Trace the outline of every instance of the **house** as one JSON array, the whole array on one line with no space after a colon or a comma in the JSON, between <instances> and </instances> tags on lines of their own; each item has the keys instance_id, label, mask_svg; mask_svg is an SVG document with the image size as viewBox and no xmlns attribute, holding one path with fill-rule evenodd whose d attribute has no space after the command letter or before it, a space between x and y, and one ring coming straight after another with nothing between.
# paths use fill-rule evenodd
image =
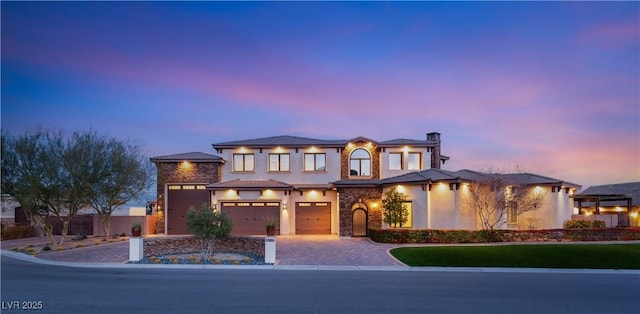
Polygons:
<instances>
[{"instance_id":1,"label":"house","mask_svg":"<svg viewBox=\"0 0 640 314\"><path fill-rule=\"evenodd\" d=\"M631 182L629 183L609 184L605 185L591 186L575 196L574 201L576 205L575 214L572 219L593 220L603 220L609 227L622 226L638 226L638 214L640 211L640 182Z\"/></svg>"},{"instance_id":2,"label":"house","mask_svg":"<svg viewBox=\"0 0 640 314\"><path fill-rule=\"evenodd\" d=\"M17 223L18 224L29 222L21 209L20 203L12 196L3 192L1 196L0 211L0 219L2 223L6 226L13 226Z\"/></svg>"},{"instance_id":3,"label":"house","mask_svg":"<svg viewBox=\"0 0 640 314\"><path fill-rule=\"evenodd\" d=\"M186 234L185 216L188 209L203 204L228 214L234 221L233 234L264 234L266 218L279 219L277 234L285 235L302 234L336 234L342 236L366 236L368 228L386 228L382 221L381 201L384 193L390 189L397 188L407 195L410 219L402 228L479 229L480 225L476 216L464 202L467 188L484 174L467 170L452 172L440 168L450 158L441 154L440 133L427 133L425 140L399 139L380 141L359 137L348 140L326 140L287 136L279 136L219 143L212 144L215 154L196 152L150 158L158 168L157 193L157 233ZM534 174L513 174L504 178L531 189L536 188L548 193L540 210L513 218L502 228L557 228L571 216L572 208L570 199L579 185Z\"/></svg>"}]
</instances>

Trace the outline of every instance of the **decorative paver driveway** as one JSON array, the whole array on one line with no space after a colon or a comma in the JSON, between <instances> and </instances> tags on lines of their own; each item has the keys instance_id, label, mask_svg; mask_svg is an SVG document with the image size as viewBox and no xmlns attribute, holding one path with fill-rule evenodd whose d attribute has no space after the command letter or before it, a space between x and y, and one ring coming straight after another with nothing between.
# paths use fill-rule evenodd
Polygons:
<instances>
[{"instance_id":1,"label":"decorative paver driveway","mask_svg":"<svg viewBox=\"0 0 640 314\"><path fill-rule=\"evenodd\" d=\"M276 258L279 265L339 265L362 266L397 266L401 264L387 254L388 249L398 246L393 244L384 244L376 243L367 238L340 238L334 235L321 236L311 235L297 235L295 236L278 236L276 242Z\"/></svg>"},{"instance_id":2,"label":"decorative paver driveway","mask_svg":"<svg viewBox=\"0 0 640 314\"><path fill-rule=\"evenodd\" d=\"M86 247L67 250L57 252L43 253L37 255L38 258L56 261L69 262L89 262L93 263L114 262L118 262L123 263L129 261L129 241L124 242L113 243L96 246Z\"/></svg>"},{"instance_id":3,"label":"decorative paver driveway","mask_svg":"<svg viewBox=\"0 0 640 314\"><path fill-rule=\"evenodd\" d=\"M355 266L393 266L402 265L387 254L388 249L399 246L392 244L384 244L376 243L367 238L340 238L334 235L297 235L293 236L278 236L276 242L276 258L279 265L332 265ZM101 240L99 238L91 238L81 242L70 241L66 243L76 245L84 242L85 247L37 254L37 258L65 262L76 262L97 263L112 262L123 263L129 259L129 242L125 241L114 243L107 243L99 245L87 245ZM2 249L9 250L15 247L24 247L28 245L40 246L47 242L47 238L41 237L16 240L2 241Z\"/></svg>"}]
</instances>

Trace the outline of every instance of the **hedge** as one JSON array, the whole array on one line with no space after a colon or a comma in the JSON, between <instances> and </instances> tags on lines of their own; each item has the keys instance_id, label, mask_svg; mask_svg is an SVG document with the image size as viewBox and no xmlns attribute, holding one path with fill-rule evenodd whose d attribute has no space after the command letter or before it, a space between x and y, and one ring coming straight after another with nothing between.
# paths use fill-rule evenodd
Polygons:
<instances>
[{"instance_id":1,"label":"hedge","mask_svg":"<svg viewBox=\"0 0 640 314\"><path fill-rule=\"evenodd\" d=\"M451 230L429 229L369 229L369 236L373 241L383 243L472 243L505 242L550 241L609 241L632 240L640 240L640 227L630 227L622 228L618 227L616 228L585 228L563 229L528 230Z\"/></svg>"},{"instance_id":2,"label":"hedge","mask_svg":"<svg viewBox=\"0 0 640 314\"><path fill-rule=\"evenodd\" d=\"M587 221L589 220L568 220L566 221L565 221L564 225L566 229L578 229L583 228L581 229L590 228L605 228L607 224L603 221L599 220Z\"/></svg>"}]
</instances>

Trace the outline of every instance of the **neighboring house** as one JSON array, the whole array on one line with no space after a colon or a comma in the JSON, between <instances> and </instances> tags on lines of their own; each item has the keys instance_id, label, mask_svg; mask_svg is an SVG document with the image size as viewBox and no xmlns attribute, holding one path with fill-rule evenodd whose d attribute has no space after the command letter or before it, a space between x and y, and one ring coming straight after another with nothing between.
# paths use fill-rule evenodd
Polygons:
<instances>
[{"instance_id":1,"label":"neighboring house","mask_svg":"<svg viewBox=\"0 0 640 314\"><path fill-rule=\"evenodd\" d=\"M188 209L205 204L230 215L234 222L233 234L264 234L266 218L277 218L279 222L277 234L338 234L342 236L366 236L369 227L386 228L382 222L381 200L384 192L397 186L409 197L410 219L404 228L479 229L477 217L460 200L465 197L465 186L474 182L474 178L483 174L466 170L454 172L439 169L450 158L441 154L440 133L428 133L425 140L399 139L378 142L361 136L350 140L322 140L288 136L280 136L212 144L217 155L195 152L150 158L158 168L157 233L186 234L185 216ZM570 197L579 186L571 183L532 174L509 175L509 180L548 191L548 196L540 210L513 218L504 228L559 228L563 221L569 219L572 211Z\"/></svg>"},{"instance_id":2,"label":"neighboring house","mask_svg":"<svg viewBox=\"0 0 640 314\"><path fill-rule=\"evenodd\" d=\"M603 220L609 226L639 226L638 217L640 210L640 182L625 183L591 186L575 196L576 215L573 216L574 219L599 220Z\"/></svg>"},{"instance_id":3,"label":"neighboring house","mask_svg":"<svg viewBox=\"0 0 640 314\"><path fill-rule=\"evenodd\" d=\"M16 213L18 210L17 219L19 224L22 220L26 220L26 217L21 210L20 204L13 196L9 194L3 193L1 196L1 201L0 218L2 222L7 226L14 226L16 223Z\"/></svg>"}]
</instances>

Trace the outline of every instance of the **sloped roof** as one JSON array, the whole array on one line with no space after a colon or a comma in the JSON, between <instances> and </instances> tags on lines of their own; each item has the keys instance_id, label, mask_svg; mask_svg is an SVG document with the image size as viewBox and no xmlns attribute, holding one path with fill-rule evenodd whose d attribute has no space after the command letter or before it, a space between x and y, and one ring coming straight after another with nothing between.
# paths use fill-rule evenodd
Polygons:
<instances>
[{"instance_id":1,"label":"sloped roof","mask_svg":"<svg viewBox=\"0 0 640 314\"><path fill-rule=\"evenodd\" d=\"M281 189L290 190L293 186L279 181L273 180L241 180L237 179L235 180L215 183L207 185L207 188L215 190L222 189L241 189L248 190L275 189Z\"/></svg>"},{"instance_id":2,"label":"sloped roof","mask_svg":"<svg viewBox=\"0 0 640 314\"><path fill-rule=\"evenodd\" d=\"M353 138L346 141L347 142L360 142L358 141L366 142L370 142L376 145L378 145L378 142L369 138L361 136L359 136L354 138Z\"/></svg>"},{"instance_id":3,"label":"sloped roof","mask_svg":"<svg viewBox=\"0 0 640 314\"><path fill-rule=\"evenodd\" d=\"M275 146L292 147L318 146L331 147L341 147L350 142L360 141L371 142L379 146L384 147L409 146L420 147L433 147L436 143L432 141L409 139L393 139L380 142L364 137L360 136L350 139L325 140L286 135L276 136L244 140L223 142L211 144L216 149L233 148L241 146L262 148L266 148Z\"/></svg>"},{"instance_id":4,"label":"sloped roof","mask_svg":"<svg viewBox=\"0 0 640 314\"><path fill-rule=\"evenodd\" d=\"M340 180L332 182L332 184L336 187L375 187L379 186L381 182L380 180L370 179L352 179L348 180Z\"/></svg>"},{"instance_id":5,"label":"sloped roof","mask_svg":"<svg viewBox=\"0 0 640 314\"><path fill-rule=\"evenodd\" d=\"M462 179L472 181L477 181L485 179L488 175L481 172L465 169L464 169L454 172L454 174Z\"/></svg>"},{"instance_id":6,"label":"sloped roof","mask_svg":"<svg viewBox=\"0 0 640 314\"><path fill-rule=\"evenodd\" d=\"M408 173L394 177L392 177L381 180L382 184L409 183L416 182L426 182L449 181L453 181L459 179L455 174L449 171L444 170L440 169L428 169L421 171Z\"/></svg>"},{"instance_id":7,"label":"sloped roof","mask_svg":"<svg viewBox=\"0 0 640 314\"><path fill-rule=\"evenodd\" d=\"M483 180L487 177L496 176L506 181L514 184L531 185L556 185L580 188L577 184L535 174L527 173L505 174L487 174L480 172L465 169L454 172L440 169L428 169L422 171L409 173L394 177L392 177L381 180L382 184L420 183L444 181L455 182L470 182Z\"/></svg>"},{"instance_id":8,"label":"sloped roof","mask_svg":"<svg viewBox=\"0 0 640 314\"><path fill-rule=\"evenodd\" d=\"M233 148L241 146L261 148L267 148L275 146L292 147L302 147L311 145L314 146L337 147L341 147L345 145L347 141L345 140L323 140L292 136L284 135L282 136L277 136L244 140L215 143L212 145L214 149L229 148Z\"/></svg>"},{"instance_id":9,"label":"sloped roof","mask_svg":"<svg viewBox=\"0 0 640 314\"><path fill-rule=\"evenodd\" d=\"M501 174L499 175L507 181L517 184L530 185L563 185L578 188L582 187L580 185L566 181L561 180L540 175L528 173L515 173L513 174Z\"/></svg>"},{"instance_id":10,"label":"sloped roof","mask_svg":"<svg viewBox=\"0 0 640 314\"><path fill-rule=\"evenodd\" d=\"M183 153L163 156L150 157L150 162L179 162L183 161L200 162L224 162L224 160L219 156L205 153L201 152L191 152L187 153Z\"/></svg>"},{"instance_id":11,"label":"sloped roof","mask_svg":"<svg viewBox=\"0 0 640 314\"><path fill-rule=\"evenodd\" d=\"M332 184L328 183L324 184L293 184L293 189L298 190L315 190L313 189L322 190L328 190L332 188Z\"/></svg>"},{"instance_id":12,"label":"sloped roof","mask_svg":"<svg viewBox=\"0 0 640 314\"><path fill-rule=\"evenodd\" d=\"M640 182L630 182L628 183L610 184L604 185L592 186L579 193L578 196L621 196L623 195L632 198L632 205L636 206L640 205Z\"/></svg>"},{"instance_id":13,"label":"sloped roof","mask_svg":"<svg viewBox=\"0 0 640 314\"><path fill-rule=\"evenodd\" d=\"M379 145L381 147L399 147L403 146L424 147L432 147L436 145L436 143L432 141L428 141L411 139L391 139L393 140L388 140L380 142Z\"/></svg>"}]
</instances>

